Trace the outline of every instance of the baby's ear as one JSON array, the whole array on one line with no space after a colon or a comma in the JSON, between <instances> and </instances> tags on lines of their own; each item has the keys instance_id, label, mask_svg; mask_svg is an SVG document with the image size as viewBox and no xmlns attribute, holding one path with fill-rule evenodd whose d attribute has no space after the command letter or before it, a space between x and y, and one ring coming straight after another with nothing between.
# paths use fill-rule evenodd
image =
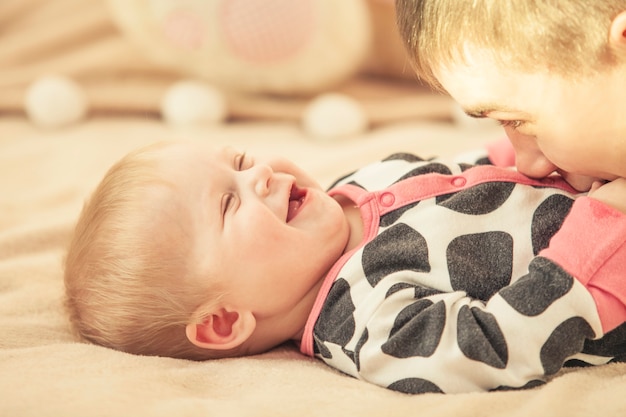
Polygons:
<instances>
[{"instance_id":1,"label":"baby's ear","mask_svg":"<svg viewBox=\"0 0 626 417\"><path fill-rule=\"evenodd\" d=\"M611 24L610 28L609 39L612 46L619 49L623 52L626 51L626 11L623 11L614 18Z\"/></svg>"},{"instance_id":2,"label":"baby's ear","mask_svg":"<svg viewBox=\"0 0 626 417\"><path fill-rule=\"evenodd\" d=\"M214 350L229 350L237 347L241 345L250 338L256 327L256 320L253 314L249 311L245 310L229 309L221 307L204 317L202 323L191 323L186 326L186 335L190 342L199 347Z\"/></svg>"}]
</instances>

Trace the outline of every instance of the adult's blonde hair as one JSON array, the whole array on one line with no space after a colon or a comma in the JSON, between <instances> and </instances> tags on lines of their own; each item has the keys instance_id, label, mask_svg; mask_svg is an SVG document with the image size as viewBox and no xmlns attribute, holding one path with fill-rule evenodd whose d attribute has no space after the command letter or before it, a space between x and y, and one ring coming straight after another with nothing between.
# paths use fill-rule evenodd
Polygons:
<instances>
[{"instance_id":1,"label":"adult's blonde hair","mask_svg":"<svg viewBox=\"0 0 626 417\"><path fill-rule=\"evenodd\" d=\"M163 146L154 146L129 154L111 168L84 207L77 224L65 261L66 306L75 329L83 338L100 345L135 354L156 355L199 360L222 356L197 347L188 341L185 330L188 323L201 321L203 314L199 307L210 306L211 286L198 287L200 280L193 267L193 227L184 207L174 197L176 186L159 175L157 156ZM219 294L214 294L216 301Z\"/></svg>"},{"instance_id":2,"label":"adult's blonde hair","mask_svg":"<svg viewBox=\"0 0 626 417\"><path fill-rule=\"evenodd\" d=\"M626 0L396 0L397 21L400 32L417 75L423 80L436 87L440 87L434 72L453 62L465 63L464 47L467 45L491 52L497 63L510 66L521 71L549 71L565 77L586 76L615 63L616 59L608 43L610 25L614 17L626 9Z\"/></svg>"}]
</instances>

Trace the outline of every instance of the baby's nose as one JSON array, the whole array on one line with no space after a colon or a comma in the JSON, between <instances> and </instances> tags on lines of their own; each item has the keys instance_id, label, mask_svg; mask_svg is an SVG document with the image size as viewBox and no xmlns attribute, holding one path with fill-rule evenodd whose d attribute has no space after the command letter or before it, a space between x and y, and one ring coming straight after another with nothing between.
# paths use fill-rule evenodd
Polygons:
<instances>
[{"instance_id":1,"label":"baby's nose","mask_svg":"<svg viewBox=\"0 0 626 417\"><path fill-rule=\"evenodd\" d=\"M254 191L257 195L264 196L269 193L271 180L274 172L270 166L266 164L258 164L253 167L247 171L252 186Z\"/></svg>"}]
</instances>

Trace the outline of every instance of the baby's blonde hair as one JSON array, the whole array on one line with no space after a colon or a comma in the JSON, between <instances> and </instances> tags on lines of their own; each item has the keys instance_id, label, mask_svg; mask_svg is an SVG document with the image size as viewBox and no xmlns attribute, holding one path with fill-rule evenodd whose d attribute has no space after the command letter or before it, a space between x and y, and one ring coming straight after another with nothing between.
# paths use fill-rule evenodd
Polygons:
<instances>
[{"instance_id":1,"label":"baby's blonde hair","mask_svg":"<svg viewBox=\"0 0 626 417\"><path fill-rule=\"evenodd\" d=\"M615 63L616 58L608 43L610 25L614 17L626 9L626 0L589 1L585 0L396 0L397 18L398 27L417 75L431 85L440 88L434 72L451 63L464 61L463 48L468 45L490 51L498 64L507 65L522 71L549 71L565 77L584 76L589 75Z\"/></svg>"},{"instance_id":2,"label":"baby's blonde hair","mask_svg":"<svg viewBox=\"0 0 626 417\"><path fill-rule=\"evenodd\" d=\"M207 350L198 348L188 341L185 331L187 324L201 321L203 314L198 308L204 306L211 307L211 285L196 277L193 265L193 229L185 208L173 198L176 186L158 174L158 156L161 146L154 146L131 153L111 168L84 207L76 227L65 261L66 306L73 326L82 337L97 344L136 354L155 355L199 360L222 356ZM213 293L216 302L219 294Z\"/></svg>"}]
</instances>

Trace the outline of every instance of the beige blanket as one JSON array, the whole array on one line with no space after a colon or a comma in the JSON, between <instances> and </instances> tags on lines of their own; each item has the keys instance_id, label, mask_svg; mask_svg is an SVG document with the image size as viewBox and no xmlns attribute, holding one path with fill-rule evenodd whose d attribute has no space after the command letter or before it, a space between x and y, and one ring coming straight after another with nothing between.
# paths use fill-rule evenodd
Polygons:
<instances>
[{"instance_id":1,"label":"beige blanket","mask_svg":"<svg viewBox=\"0 0 626 417\"><path fill-rule=\"evenodd\" d=\"M394 151L407 150L426 155L447 154L471 148L500 135L493 131L465 131L443 124L417 122L386 126L349 140L321 143L304 136L297 125L286 123L250 123L182 130L171 129L154 119L95 119L58 131L43 131L18 118L0 118L0 416L169 416L352 416L424 415L429 416L626 416L626 365L620 364L562 372L545 386L533 390L459 395L402 395L340 374L315 360L302 357L293 346L283 346L261 356L199 363L165 358L132 356L74 340L61 306L63 292L61 262L72 227L83 202L110 164L129 149L158 140L188 139L211 142L217 146L227 144L256 153L279 152L297 161L327 185L338 175Z\"/></svg>"}]
</instances>

